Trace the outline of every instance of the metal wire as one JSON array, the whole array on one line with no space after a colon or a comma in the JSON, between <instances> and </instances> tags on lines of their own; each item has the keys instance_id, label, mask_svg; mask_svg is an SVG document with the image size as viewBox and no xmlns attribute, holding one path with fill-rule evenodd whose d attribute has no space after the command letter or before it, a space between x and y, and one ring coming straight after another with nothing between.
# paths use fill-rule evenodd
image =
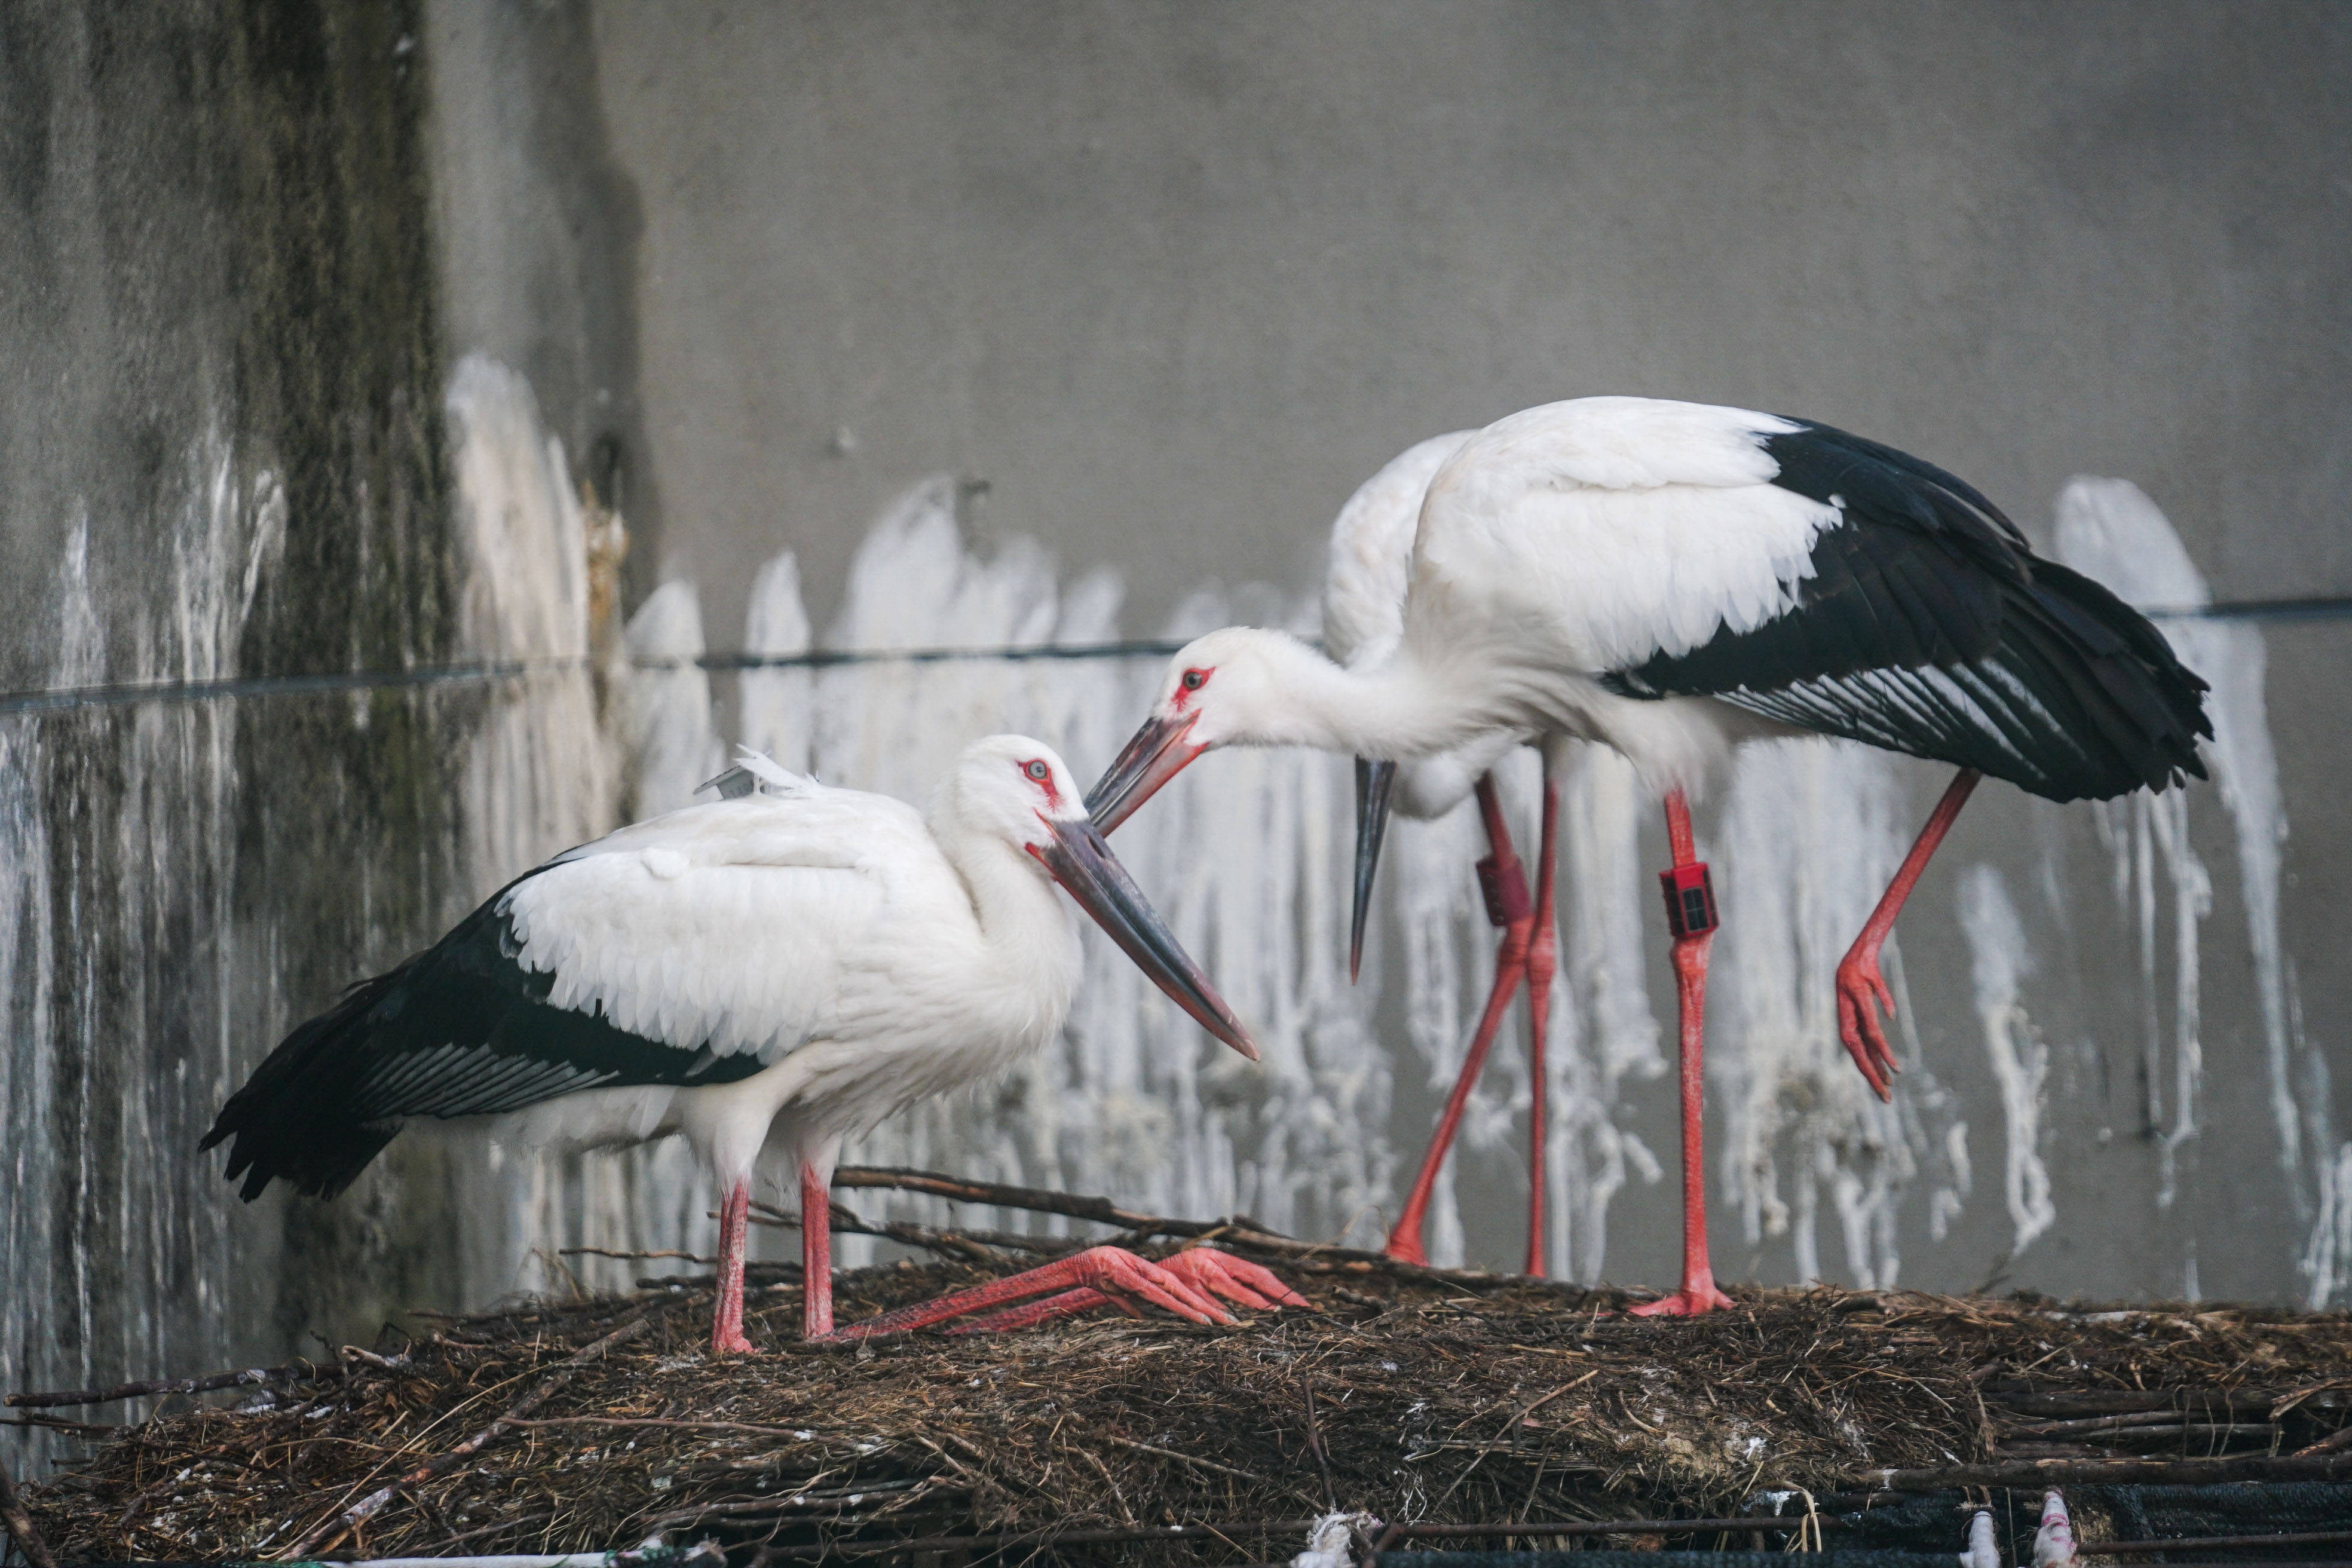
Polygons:
<instances>
[{"instance_id":1,"label":"metal wire","mask_svg":"<svg viewBox=\"0 0 2352 1568\"><path fill-rule=\"evenodd\" d=\"M592 663L585 656L527 660L488 661L395 669L109 684L0 692L0 716L153 702L181 702L508 680L540 672L585 669ZM632 668L655 670L695 668L717 673L885 664L930 664L950 662L1115 659L1169 657L1186 645L1169 638L1097 643L860 650L814 650L787 654L719 652L688 658L632 659ZM2239 600L2200 606L2142 606L2139 612L2155 620L2270 620L2292 622L2352 618L2352 596Z\"/></svg>"}]
</instances>

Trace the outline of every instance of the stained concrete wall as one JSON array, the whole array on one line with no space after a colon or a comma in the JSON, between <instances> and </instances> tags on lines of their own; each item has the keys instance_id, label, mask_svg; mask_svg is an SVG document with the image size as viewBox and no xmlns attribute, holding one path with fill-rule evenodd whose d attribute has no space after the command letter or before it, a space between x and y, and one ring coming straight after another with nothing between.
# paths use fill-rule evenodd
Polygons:
<instances>
[{"instance_id":1,"label":"stained concrete wall","mask_svg":"<svg viewBox=\"0 0 2352 1568\"><path fill-rule=\"evenodd\" d=\"M459 355L484 351L525 372L578 471L631 514L637 595L668 574L700 582L718 643L732 640L751 566L786 543L802 551L821 621L873 510L916 477L944 468L992 482L980 528L1037 534L1072 565L1117 564L1142 632L1202 578L1311 584L1323 528L1352 484L1408 440L1549 398L1610 390L1732 401L1829 418L1953 466L2045 531L2050 496L2074 471L2128 476L2164 503L2223 597L2352 590L2339 500L2352 444L2346 339L2352 21L2336 5L1074 5L217 6L193 1L137 13L58 3L0 8L0 328L15 374L0 390L0 685L26 688L430 663L462 653L440 399ZM188 1144L286 1021L430 934L473 896L456 759L481 721L469 698L413 694L283 705L124 708L0 721L7 1115L7 1378L100 1380L278 1352L462 1288L439 1242L452 1179L430 1156L404 1153L341 1209L234 1205ZM2179 1237L2203 1237L2226 1290L2288 1300L2313 1192L2227 1152L2268 1136L2248 978L2212 973L2207 1175L2179 1211L2150 1218L2145 1149L2052 1151L2072 1228L2029 1258L2026 1281L2056 1289L2177 1289ZM2273 627L2269 711L2294 837L2284 910L2312 1061L2347 1077L2339 1017L2352 984L2333 915L2352 883L2338 626ZM2087 890L2104 863L2013 802L1964 824L1961 859L2043 856ZM1664 1188L1629 1194L1619 1213L1623 1279L1664 1274L1673 1227ZM1973 1029L1964 957L1920 992L1929 1049L1958 1063ZM2114 993L2094 974L2045 1002L2059 1028L2093 1031ZM2127 931L2103 915L2086 966L2126 964ZM1990 1204L1960 1240L1989 1268L2001 1247ZM1947 899L1914 945L1962 952ZM1673 1135L1653 1107L1628 1113L1662 1151ZM1507 1207L1473 1251L1509 1255Z\"/></svg>"},{"instance_id":2,"label":"stained concrete wall","mask_svg":"<svg viewBox=\"0 0 2352 1568\"><path fill-rule=\"evenodd\" d=\"M643 213L637 295L650 456L667 499L664 569L698 581L715 640L726 641L756 563L782 543L798 549L821 626L866 519L916 475L947 469L991 482L979 528L1036 535L1073 567L1114 564L1130 585L1127 629L1144 634L1204 579L1311 584L1328 521L1355 483L1408 442L1544 400L1603 392L1689 397L1808 415L1891 442L1968 475L2046 542L2054 495L2076 473L2128 477L2165 507L2221 599L2352 592L2352 340L2335 327L2352 310L2352 14L2328 4L1415 4L709 5L692 12L617 1L593 9L606 136ZM2316 1199L2259 1152L2210 1165L2199 1194L2156 1213L2157 1157L2128 1124L2129 1068L2092 1053L2066 1068L2118 1104L2055 1134L2068 1221L2016 1277L2051 1289L2179 1292L2203 1233L2206 1288L2283 1298L2301 1292L2291 1261ZM2294 837L2282 911L2314 1062L2352 1073L2334 1017L2352 1000L2352 961L2329 932L2352 876L2341 679L2352 648L2338 623L2272 626L2269 711ZM2084 944L2043 986L2036 1024L2065 1050L2124 1029L2132 934L2096 901L2109 871L2084 818L2064 829L1989 791L1948 854L2060 877L2083 900L2039 941ZM1966 949L1943 883L1911 921L1916 995L1929 1053L1955 1074L1987 1152L1999 1093L1981 1072ZM2206 972L2211 1146L2269 1147L2268 1088L2246 961L2231 956ZM1622 1200L1624 1278L1672 1268L1671 1194L1655 1188ZM1997 1202L1941 1267L1906 1278L1961 1288L2000 1271ZM1496 1173L1481 1254L1510 1255L1512 1198ZM2229 847L2209 825L2221 929L2234 921ZM1663 1096L1629 1120L1662 1152L1675 1147ZM1770 1249L1726 1260L1778 1274Z\"/></svg>"},{"instance_id":3,"label":"stained concrete wall","mask_svg":"<svg viewBox=\"0 0 2352 1568\"><path fill-rule=\"evenodd\" d=\"M184 4L148 6L8 5L0 21L0 1383L76 1386L161 1366L285 1353L317 1331L371 1336L386 1310L456 1288L434 1215L450 1200L426 1162L392 1161L340 1206L237 1204L194 1143L286 1016L430 934L451 911L457 745L471 723L466 702L414 690L24 709L14 699L67 689L439 665L454 651L460 577L451 553L415 16L406 8Z\"/></svg>"},{"instance_id":4,"label":"stained concrete wall","mask_svg":"<svg viewBox=\"0 0 2352 1568\"><path fill-rule=\"evenodd\" d=\"M1410 441L1550 399L1605 392L1686 397L1800 413L1886 439L1966 474L2035 528L2071 474L2129 475L2175 514L2224 597L2352 584L2340 498L2352 476L2352 342L2325 326L2352 310L2349 14L2328 4L880 4L851 6L600 5L593 16L609 139L643 208L644 386L665 488L687 497L671 550L707 586L717 625L772 536L801 543L816 600L828 602L860 520L913 474L947 468L989 479L995 514L1074 560L1120 564L1143 626L1201 578L1296 580L1351 486Z\"/></svg>"}]
</instances>

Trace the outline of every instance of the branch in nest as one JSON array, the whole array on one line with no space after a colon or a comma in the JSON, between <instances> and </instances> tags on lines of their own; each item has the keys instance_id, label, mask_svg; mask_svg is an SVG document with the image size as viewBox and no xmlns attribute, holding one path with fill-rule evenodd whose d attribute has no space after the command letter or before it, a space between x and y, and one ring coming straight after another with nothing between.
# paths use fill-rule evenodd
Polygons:
<instances>
[{"instance_id":1,"label":"branch in nest","mask_svg":"<svg viewBox=\"0 0 2352 1568\"><path fill-rule=\"evenodd\" d=\"M55 1560L37 1533L5 1466L0 1464L0 1520L26 1559L35 1568L56 1568Z\"/></svg>"},{"instance_id":2,"label":"branch in nest","mask_svg":"<svg viewBox=\"0 0 2352 1568\"><path fill-rule=\"evenodd\" d=\"M339 1369L299 1361L276 1367L236 1370L194 1378L152 1380L124 1384L110 1388L54 1393L16 1393L0 1397L0 1405L15 1407L40 1407L110 1403L160 1394L190 1394L265 1384L282 1378L335 1374Z\"/></svg>"},{"instance_id":3,"label":"branch in nest","mask_svg":"<svg viewBox=\"0 0 2352 1568\"><path fill-rule=\"evenodd\" d=\"M1431 1268L1403 1263L1382 1253L1297 1240L1281 1236L1244 1215L1214 1221L1193 1221L1127 1210L1104 1198L961 1179L941 1173L903 1168L845 1166L834 1172L834 1185L913 1191L954 1201L1058 1215L1119 1227L1138 1240L1160 1237L1218 1242L1238 1250L1255 1251L1300 1262L1486 1288L1524 1284L1584 1293L1582 1287L1529 1277ZM1022 1241L1022 1245L1039 1251L1037 1242ZM1070 1251L1094 1243L1076 1242Z\"/></svg>"},{"instance_id":4,"label":"branch in nest","mask_svg":"<svg viewBox=\"0 0 2352 1568\"><path fill-rule=\"evenodd\" d=\"M1054 1238L1023 1237L991 1231L946 1231L908 1222L869 1222L837 1202L831 1205L831 1226L835 1231L877 1236L960 1260L997 1267L1007 1264L1006 1249L1047 1256L1077 1249L1091 1244ZM799 1216L756 1201L751 1205L752 1222L790 1229L799 1229Z\"/></svg>"},{"instance_id":5,"label":"branch in nest","mask_svg":"<svg viewBox=\"0 0 2352 1568\"><path fill-rule=\"evenodd\" d=\"M590 1256L624 1260L675 1259L704 1265L716 1264L717 1258L677 1250L614 1250L591 1246L559 1249L558 1257Z\"/></svg>"}]
</instances>

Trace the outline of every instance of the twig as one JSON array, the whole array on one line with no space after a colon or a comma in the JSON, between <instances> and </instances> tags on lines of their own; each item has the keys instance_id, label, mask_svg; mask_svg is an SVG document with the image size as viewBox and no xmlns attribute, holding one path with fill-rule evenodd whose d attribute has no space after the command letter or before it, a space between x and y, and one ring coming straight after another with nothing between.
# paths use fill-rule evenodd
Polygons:
<instances>
[{"instance_id":1,"label":"twig","mask_svg":"<svg viewBox=\"0 0 2352 1568\"><path fill-rule=\"evenodd\" d=\"M1100 1440L1123 1448L1171 1459L1260 1485L1267 1484L1265 1479L1234 1468L1168 1448L1102 1433Z\"/></svg>"},{"instance_id":2,"label":"twig","mask_svg":"<svg viewBox=\"0 0 2352 1568\"><path fill-rule=\"evenodd\" d=\"M411 1471L360 1500L340 1515L324 1521L279 1554L282 1559L311 1559L354 1530L402 1491L446 1473L506 1431L516 1419L529 1415L566 1384L576 1372L602 1357L608 1351L644 1333L651 1325L651 1306L640 1310L630 1321L574 1354L511 1409L454 1448Z\"/></svg>"},{"instance_id":3,"label":"twig","mask_svg":"<svg viewBox=\"0 0 2352 1568\"><path fill-rule=\"evenodd\" d=\"M615 1417L585 1415L531 1419L506 1418L505 1425L524 1428L572 1426L646 1427L783 1436L812 1440L814 1435L807 1429L719 1421L705 1421L646 1417Z\"/></svg>"},{"instance_id":4,"label":"twig","mask_svg":"<svg viewBox=\"0 0 2352 1568\"><path fill-rule=\"evenodd\" d=\"M83 1434L112 1434L123 1429L121 1426L73 1421L66 1418L36 1415L19 1418L0 1418L0 1426L41 1429L68 1431Z\"/></svg>"},{"instance_id":5,"label":"twig","mask_svg":"<svg viewBox=\"0 0 2352 1568\"><path fill-rule=\"evenodd\" d=\"M1048 1530L990 1535L942 1536L876 1542L838 1542L776 1550L776 1557L805 1558L977 1550L1024 1546L1046 1549L1075 1545L1108 1544L1229 1535L1280 1535L1307 1531L1319 1521L1310 1519L1259 1521L1218 1521L1119 1529L1069 1531Z\"/></svg>"},{"instance_id":6,"label":"twig","mask_svg":"<svg viewBox=\"0 0 2352 1568\"><path fill-rule=\"evenodd\" d=\"M225 1372L196 1378L152 1380L123 1384L110 1388L52 1393L16 1393L0 1397L0 1405L15 1407L41 1407L110 1403L160 1394L198 1393L265 1383L297 1373L317 1376L337 1371L304 1361L276 1367Z\"/></svg>"},{"instance_id":7,"label":"twig","mask_svg":"<svg viewBox=\"0 0 2352 1568\"><path fill-rule=\"evenodd\" d=\"M56 1563L37 1531L4 1464L0 1464L0 1521L16 1542L19 1550L34 1568L56 1568Z\"/></svg>"},{"instance_id":8,"label":"twig","mask_svg":"<svg viewBox=\"0 0 2352 1568\"><path fill-rule=\"evenodd\" d=\"M1091 1465L1105 1480L1119 1508L1122 1517L1129 1525L1138 1524L1139 1521L1115 1478L1102 1459L1088 1447L1080 1447L1073 1448L1066 1448L1066 1452L1073 1452Z\"/></svg>"},{"instance_id":9,"label":"twig","mask_svg":"<svg viewBox=\"0 0 2352 1568\"><path fill-rule=\"evenodd\" d=\"M2352 1472L2352 1455L2341 1451L2319 1457L2274 1458L2259 1454L2234 1458L2168 1459L2053 1459L1961 1466L1937 1469L1874 1469L1857 1473L1864 1485L1895 1491L1937 1490L1974 1486L2030 1487L2059 1482L2123 1484L2182 1483L2329 1479Z\"/></svg>"},{"instance_id":10,"label":"twig","mask_svg":"<svg viewBox=\"0 0 2352 1568\"><path fill-rule=\"evenodd\" d=\"M773 1497L709 1502L662 1514L646 1522L646 1529L657 1531L713 1518L754 1517L812 1510L830 1505L841 1505L845 1510L868 1498L900 1501L914 1500L935 1483L932 1478L923 1477L907 1480L869 1483L817 1492L806 1487Z\"/></svg>"},{"instance_id":11,"label":"twig","mask_svg":"<svg viewBox=\"0 0 2352 1568\"><path fill-rule=\"evenodd\" d=\"M2176 1407L2066 1420L2021 1424L2003 1435L2004 1439L2064 1437L2084 1435L2122 1434L2135 1428L2180 1426L2184 1413Z\"/></svg>"},{"instance_id":12,"label":"twig","mask_svg":"<svg viewBox=\"0 0 2352 1568\"><path fill-rule=\"evenodd\" d=\"M1064 1247L1052 1238L1029 1238L992 1232L950 1232L908 1222L868 1222L837 1202L831 1205L830 1225L834 1230L877 1236L964 1260L997 1267L1009 1261L997 1247L1010 1247L1045 1255L1084 1247L1084 1241ZM752 1223L796 1230L801 1227L799 1216L754 1201L751 1205Z\"/></svg>"},{"instance_id":13,"label":"twig","mask_svg":"<svg viewBox=\"0 0 2352 1568\"><path fill-rule=\"evenodd\" d=\"M1319 1435L1312 1381L1309 1377L1303 1384L1306 1412L1307 1446L1320 1474L1328 1511L1338 1512L1339 1509L1332 1473Z\"/></svg>"},{"instance_id":14,"label":"twig","mask_svg":"<svg viewBox=\"0 0 2352 1568\"><path fill-rule=\"evenodd\" d=\"M1483 1446L1473 1458L1430 1506L1433 1510L1444 1502L1500 1444L1504 1436L1514 1433L1524 1420L1541 1405L1600 1375L1601 1369L1595 1368L1578 1379L1556 1388L1525 1405L1508 1419L1496 1435Z\"/></svg>"},{"instance_id":15,"label":"twig","mask_svg":"<svg viewBox=\"0 0 2352 1568\"><path fill-rule=\"evenodd\" d=\"M1294 1259L1299 1266L1341 1272L1372 1272L1489 1289L1523 1285L1586 1296L1586 1288L1537 1277L1439 1268L1403 1263L1382 1253L1298 1240L1271 1233L1244 1215L1212 1221L1195 1221L1125 1210L1108 1199L990 1183L968 1181L938 1173L902 1168L850 1166L838 1168L834 1174L835 1186L883 1188L918 1192L952 1201L1060 1215L1119 1227L1139 1240L1153 1237L1213 1238L1225 1245Z\"/></svg>"},{"instance_id":16,"label":"twig","mask_svg":"<svg viewBox=\"0 0 2352 1568\"><path fill-rule=\"evenodd\" d=\"M593 1246L559 1249L558 1257L590 1256L623 1260L674 1259L706 1265L717 1263L717 1258L677 1250L612 1250Z\"/></svg>"},{"instance_id":17,"label":"twig","mask_svg":"<svg viewBox=\"0 0 2352 1568\"><path fill-rule=\"evenodd\" d=\"M854 1166L837 1168L833 1178L834 1186L886 1188L923 1193L958 1202L1061 1215L1134 1230L1149 1228L1152 1233L1193 1236L1216 1227L1217 1224L1175 1220L1123 1210L1108 1199L991 1183L968 1181L940 1173L906 1168Z\"/></svg>"},{"instance_id":18,"label":"twig","mask_svg":"<svg viewBox=\"0 0 2352 1568\"><path fill-rule=\"evenodd\" d=\"M2352 1446L2352 1426L2347 1426L2295 1452L2291 1458L2301 1458L2335 1453Z\"/></svg>"},{"instance_id":19,"label":"twig","mask_svg":"<svg viewBox=\"0 0 2352 1568\"><path fill-rule=\"evenodd\" d=\"M1489 1524L1403 1524L1392 1526L1382 1535L1383 1542L1404 1539L1444 1539L1513 1536L1576 1537L1633 1533L1668 1535L1764 1531L1796 1532L1807 1527L1808 1521L1802 1515L1701 1519L1642 1519L1542 1523L1510 1521ZM1825 1527L1842 1527L1843 1521L1832 1520L1818 1521Z\"/></svg>"}]
</instances>

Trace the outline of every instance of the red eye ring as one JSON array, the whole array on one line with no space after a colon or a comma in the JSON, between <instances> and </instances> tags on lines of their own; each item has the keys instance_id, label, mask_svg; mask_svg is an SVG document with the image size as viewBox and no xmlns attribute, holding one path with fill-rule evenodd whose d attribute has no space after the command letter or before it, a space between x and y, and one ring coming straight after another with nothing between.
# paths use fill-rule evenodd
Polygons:
<instances>
[{"instance_id":1,"label":"red eye ring","mask_svg":"<svg viewBox=\"0 0 2352 1568\"><path fill-rule=\"evenodd\" d=\"M1196 691L1203 686L1208 679L1209 671L1202 668L1192 668L1185 671L1181 683L1183 689L1190 691Z\"/></svg>"},{"instance_id":2,"label":"red eye ring","mask_svg":"<svg viewBox=\"0 0 2352 1568\"><path fill-rule=\"evenodd\" d=\"M1023 771L1030 779L1041 782L1047 780L1050 775L1050 767L1041 759L1034 759L1023 765Z\"/></svg>"}]
</instances>

